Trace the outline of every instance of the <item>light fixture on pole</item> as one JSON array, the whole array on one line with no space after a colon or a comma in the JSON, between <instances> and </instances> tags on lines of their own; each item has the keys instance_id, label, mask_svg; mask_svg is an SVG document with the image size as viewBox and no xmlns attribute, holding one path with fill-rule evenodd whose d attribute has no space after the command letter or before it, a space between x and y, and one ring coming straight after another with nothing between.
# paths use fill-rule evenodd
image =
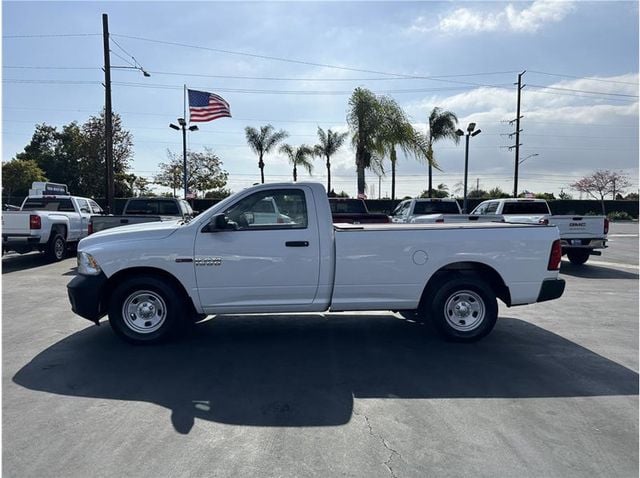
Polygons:
<instances>
[{"instance_id":1,"label":"light fixture on pole","mask_svg":"<svg viewBox=\"0 0 640 478\"><path fill-rule=\"evenodd\" d=\"M469 142L469 138L477 135L481 133L481 129L475 130L476 123L472 122L468 124L466 135L461 129L456 130L456 135L461 136L465 136L466 140L465 145L465 159L464 176L464 180L463 213L466 214L468 213L467 202L467 195L468 173L468 162Z\"/></svg>"},{"instance_id":2,"label":"light fixture on pole","mask_svg":"<svg viewBox=\"0 0 640 478\"><path fill-rule=\"evenodd\" d=\"M177 121L180 126L170 123L169 127L176 130L182 130L183 148L183 176L184 194L184 198L187 199L188 192L187 175L187 156L186 137L186 133L187 129L192 132L198 130L198 126L194 125L187 128L187 124L185 118L178 118Z\"/></svg>"},{"instance_id":3,"label":"light fixture on pole","mask_svg":"<svg viewBox=\"0 0 640 478\"><path fill-rule=\"evenodd\" d=\"M533 153L531 154L530 154L521 160L520 159L519 164L521 164L526 160L532 157L539 156L539 154L537 153Z\"/></svg>"}]
</instances>

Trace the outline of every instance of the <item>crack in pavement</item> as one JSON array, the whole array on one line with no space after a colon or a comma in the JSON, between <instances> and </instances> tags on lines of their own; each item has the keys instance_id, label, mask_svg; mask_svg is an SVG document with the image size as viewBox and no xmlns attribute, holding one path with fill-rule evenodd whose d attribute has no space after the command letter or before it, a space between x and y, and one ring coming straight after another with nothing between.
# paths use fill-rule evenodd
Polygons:
<instances>
[{"instance_id":1,"label":"crack in pavement","mask_svg":"<svg viewBox=\"0 0 640 478\"><path fill-rule=\"evenodd\" d=\"M372 437L377 438L390 453L390 454L387 460L383 462L384 465L388 470L392 478L398 478L391 466L392 461L396 455L402 460L402 455L396 450L390 447L386 440L380 435L374 432L369 419L367 415L363 413L357 413L354 409L354 415L364 417L369 433Z\"/></svg>"}]
</instances>

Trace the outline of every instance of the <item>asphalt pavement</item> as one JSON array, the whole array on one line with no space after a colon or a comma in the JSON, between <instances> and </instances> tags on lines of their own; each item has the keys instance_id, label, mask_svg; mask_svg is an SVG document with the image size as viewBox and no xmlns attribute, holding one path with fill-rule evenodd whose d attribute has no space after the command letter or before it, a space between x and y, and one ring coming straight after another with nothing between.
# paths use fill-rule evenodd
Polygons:
<instances>
[{"instance_id":1,"label":"asphalt pavement","mask_svg":"<svg viewBox=\"0 0 640 478\"><path fill-rule=\"evenodd\" d=\"M65 286L75 273L75 259L48 265L39 254L5 256L2 261L2 440L3 476L13 477L91 477L319 476L390 477L457 476L581 477L585 476L636 477L638 473L638 224L613 224L609 249L580 268L563 260L561 274L568 284L560 300L515 308L501 307L497 325L492 334L478 344L445 344L429 328L388 313L307 314L298 316L268 315L249 317L219 316L199 324L183 341L154 347L132 347L115 338L107 322L98 327L70 312Z\"/></svg>"}]
</instances>

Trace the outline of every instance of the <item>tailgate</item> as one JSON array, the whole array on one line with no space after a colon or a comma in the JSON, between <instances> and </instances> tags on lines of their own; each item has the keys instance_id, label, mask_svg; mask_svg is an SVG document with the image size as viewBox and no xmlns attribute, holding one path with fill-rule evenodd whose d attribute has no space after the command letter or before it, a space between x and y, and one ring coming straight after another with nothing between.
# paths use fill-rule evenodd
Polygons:
<instances>
[{"instance_id":1,"label":"tailgate","mask_svg":"<svg viewBox=\"0 0 640 478\"><path fill-rule=\"evenodd\" d=\"M559 230L561 239L586 239L603 238L607 236L604 231L605 221L604 216L550 216L549 221L550 225L555 225Z\"/></svg>"},{"instance_id":2,"label":"tailgate","mask_svg":"<svg viewBox=\"0 0 640 478\"><path fill-rule=\"evenodd\" d=\"M2 213L2 235L20 234L23 235L31 233L30 224L30 219L31 211L6 211Z\"/></svg>"}]
</instances>

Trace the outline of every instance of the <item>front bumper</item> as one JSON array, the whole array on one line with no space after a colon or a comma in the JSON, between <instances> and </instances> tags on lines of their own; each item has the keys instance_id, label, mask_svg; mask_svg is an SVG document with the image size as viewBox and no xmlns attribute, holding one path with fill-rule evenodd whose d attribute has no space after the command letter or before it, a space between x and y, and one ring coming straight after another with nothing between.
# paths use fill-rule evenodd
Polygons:
<instances>
[{"instance_id":1,"label":"front bumper","mask_svg":"<svg viewBox=\"0 0 640 478\"><path fill-rule=\"evenodd\" d=\"M562 296L566 284L564 279L548 279L543 281L537 300L537 302L541 302L556 299Z\"/></svg>"},{"instance_id":2,"label":"front bumper","mask_svg":"<svg viewBox=\"0 0 640 478\"><path fill-rule=\"evenodd\" d=\"M78 315L94 322L98 324L100 318L106 314L106 304L103 304L101 298L104 287L107 281L105 274L101 272L99 275L93 276L78 275L67 284L68 295L71 305L72 311Z\"/></svg>"}]
</instances>

